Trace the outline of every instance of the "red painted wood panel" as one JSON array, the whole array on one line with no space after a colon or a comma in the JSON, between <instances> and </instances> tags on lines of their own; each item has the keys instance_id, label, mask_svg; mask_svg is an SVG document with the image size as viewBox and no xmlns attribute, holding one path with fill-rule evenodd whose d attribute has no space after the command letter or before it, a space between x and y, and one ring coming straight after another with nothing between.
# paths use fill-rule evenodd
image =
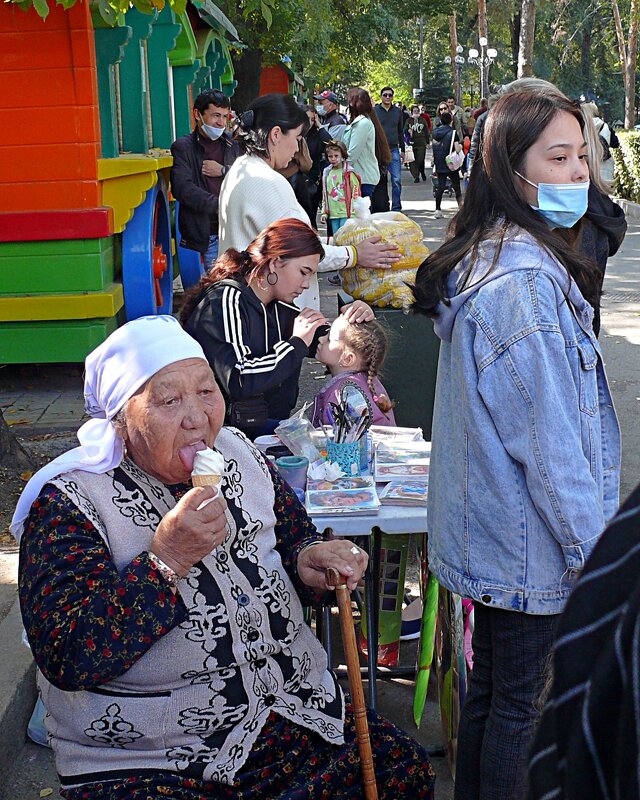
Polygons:
<instances>
[{"instance_id":1,"label":"red painted wood panel","mask_svg":"<svg viewBox=\"0 0 640 800\"><path fill-rule=\"evenodd\" d=\"M0 213L0 242L37 241L72 239L90 239L110 236L113 232L113 215L112 208L76 209L67 211Z\"/></svg>"},{"instance_id":2,"label":"red painted wood panel","mask_svg":"<svg viewBox=\"0 0 640 800\"><path fill-rule=\"evenodd\" d=\"M265 67L261 70L259 95L261 96L265 94L276 93L288 94L289 88L289 78L284 69L277 65Z\"/></svg>"}]
</instances>

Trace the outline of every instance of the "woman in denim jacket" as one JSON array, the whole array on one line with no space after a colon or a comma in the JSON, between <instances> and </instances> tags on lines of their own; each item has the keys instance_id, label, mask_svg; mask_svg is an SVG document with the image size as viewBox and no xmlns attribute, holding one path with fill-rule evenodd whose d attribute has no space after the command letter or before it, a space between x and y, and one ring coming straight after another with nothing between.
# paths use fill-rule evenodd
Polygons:
<instances>
[{"instance_id":1,"label":"woman in denim jacket","mask_svg":"<svg viewBox=\"0 0 640 800\"><path fill-rule=\"evenodd\" d=\"M581 113L565 97L517 92L501 98L492 110L484 130L483 157L475 162L465 203L451 224L447 242L418 269L415 291L417 309L435 318L435 328L441 342L433 425L429 507L429 564L442 586L475 602L474 663L459 729L455 800L515 800L524 797L524 764L538 712L537 701L546 673L554 626L575 581L606 523L617 509L620 456L619 429L591 319L599 291L596 265L573 248L587 204L589 176Z\"/></svg>"}]
</instances>

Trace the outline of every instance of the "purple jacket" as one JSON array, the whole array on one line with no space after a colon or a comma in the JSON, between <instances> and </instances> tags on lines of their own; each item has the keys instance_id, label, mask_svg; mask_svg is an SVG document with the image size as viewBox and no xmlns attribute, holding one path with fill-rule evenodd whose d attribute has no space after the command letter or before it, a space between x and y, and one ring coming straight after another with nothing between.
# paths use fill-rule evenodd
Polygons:
<instances>
[{"instance_id":1,"label":"purple jacket","mask_svg":"<svg viewBox=\"0 0 640 800\"><path fill-rule=\"evenodd\" d=\"M320 392L315 396L312 423L314 427L319 427L325 424L332 424L327 412L330 402L338 403L340 392L345 383L350 382L356 384L363 392L370 406L373 418L373 425L396 426L393 410L383 413L374 401L367 383L366 372L348 372L331 377ZM387 394L380 380L376 376L373 380L376 395Z\"/></svg>"}]
</instances>

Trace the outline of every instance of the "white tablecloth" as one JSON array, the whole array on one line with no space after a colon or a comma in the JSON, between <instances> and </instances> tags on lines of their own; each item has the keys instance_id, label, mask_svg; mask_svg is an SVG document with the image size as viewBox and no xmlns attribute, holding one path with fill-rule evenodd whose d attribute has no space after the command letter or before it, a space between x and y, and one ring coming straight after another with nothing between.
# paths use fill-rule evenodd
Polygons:
<instances>
[{"instance_id":1,"label":"white tablecloth","mask_svg":"<svg viewBox=\"0 0 640 800\"><path fill-rule=\"evenodd\" d=\"M369 536L373 527L379 527L384 533L395 534L420 533L427 531L427 511L425 507L398 506L382 505L377 515L331 515L327 516L313 515L312 519L317 529L321 532L330 528L336 536Z\"/></svg>"}]
</instances>

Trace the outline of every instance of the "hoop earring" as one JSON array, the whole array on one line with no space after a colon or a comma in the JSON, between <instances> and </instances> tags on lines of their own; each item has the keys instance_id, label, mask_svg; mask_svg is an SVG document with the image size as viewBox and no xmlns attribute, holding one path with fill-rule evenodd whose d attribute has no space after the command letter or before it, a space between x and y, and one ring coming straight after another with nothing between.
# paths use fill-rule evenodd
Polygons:
<instances>
[{"instance_id":1,"label":"hoop earring","mask_svg":"<svg viewBox=\"0 0 640 800\"><path fill-rule=\"evenodd\" d=\"M277 273L273 272L269 272L267 275L266 279L267 283L271 286L275 286L278 282L278 277Z\"/></svg>"}]
</instances>

